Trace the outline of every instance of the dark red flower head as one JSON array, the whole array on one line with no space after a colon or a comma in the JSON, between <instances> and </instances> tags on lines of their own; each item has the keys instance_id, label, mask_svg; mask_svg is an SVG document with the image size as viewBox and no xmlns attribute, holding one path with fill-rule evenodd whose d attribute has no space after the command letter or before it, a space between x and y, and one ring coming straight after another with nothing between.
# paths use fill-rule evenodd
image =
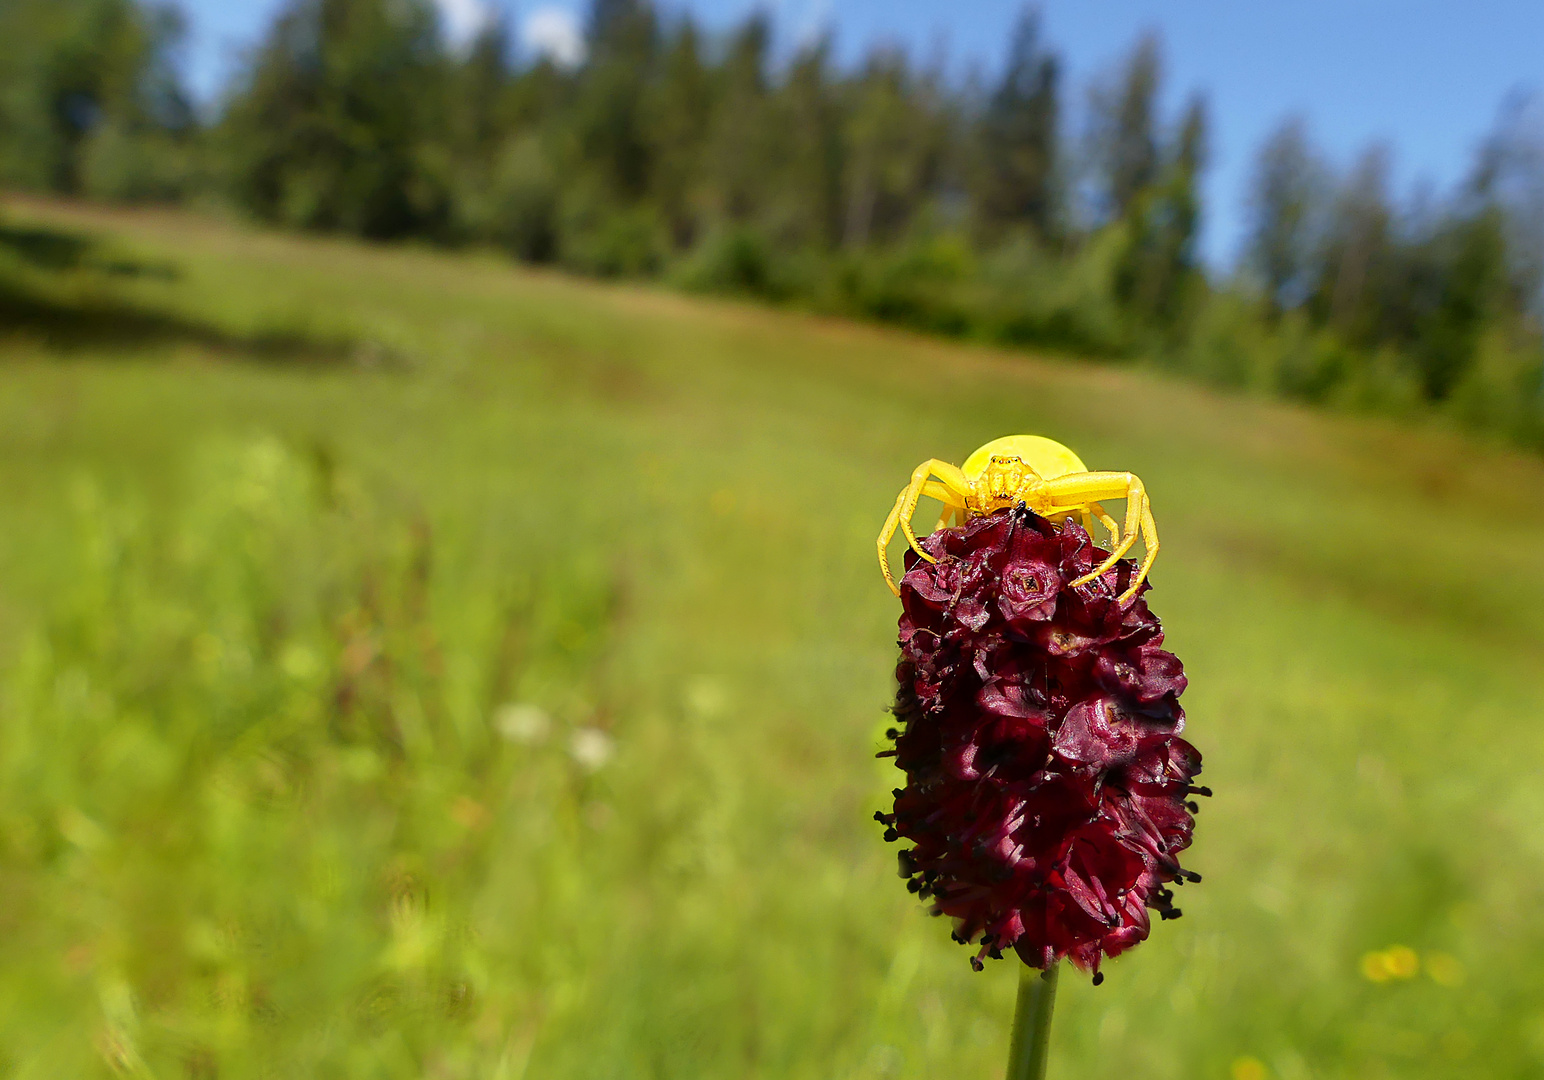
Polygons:
<instances>
[{"instance_id":1,"label":"dark red flower head","mask_svg":"<svg viewBox=\"0 0 1544 1080\"><path fill-rule=\"evenodd\" d=\"M1021 507L973 519L960 528L938 530L921 542L936 564L908 552L901 592L899 685L892 755L907 777L890 814L878 814L889 840L911 840L899 863L912 891L931 899L933 913L953 917L956 940L980 945L972 966L1013 947L1025 963L1039 969L1063 957L1098 976L1099 963L1147 938L1150 908L1166 919L1180 916L1167 885L1200 878L1180 867L1177 856L1191 842L1195 794L1210 794L1190 783L1201 768L1200 754L1179 736L1185 719L1178 700L1187 683L1179 660L1162 648L1163 631L1141 595L1123 605L1115 599L1128 586L1133 565L1123 561L1092 582L1068 586L1104 558L1078 524L1055 525Z\"/></svg>"}]
</instances>

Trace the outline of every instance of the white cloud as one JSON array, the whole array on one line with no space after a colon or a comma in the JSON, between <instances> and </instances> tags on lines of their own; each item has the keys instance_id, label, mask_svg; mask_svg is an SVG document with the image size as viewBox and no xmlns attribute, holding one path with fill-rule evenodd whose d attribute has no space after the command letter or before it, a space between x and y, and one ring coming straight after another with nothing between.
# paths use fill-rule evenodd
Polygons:
<instances>
[{"instance_id":1,"label":"white cloud","mask_svg":"<svg viewBox=\"0 0 1544 1080\"><path fill-rule=\"evenodd\" d=\"M584 60L585 44L578 20L571 10L554 6L544 6L532 12L523 22L521 29L522 44L533 53L549 57L560 67L575 67Z\"/></svg>"},{"instance_id":2,"label":"white cloud","mask_svg":"<svg viewBox=\"0 0 1544 1080\"><path fill-rule=\"evenodd\" d=\"M436 0L447 38L451 45L458 48L470 44L480 31L487 27L493 18L493 12L483 0Z\"/></svg>"}]
</instances>

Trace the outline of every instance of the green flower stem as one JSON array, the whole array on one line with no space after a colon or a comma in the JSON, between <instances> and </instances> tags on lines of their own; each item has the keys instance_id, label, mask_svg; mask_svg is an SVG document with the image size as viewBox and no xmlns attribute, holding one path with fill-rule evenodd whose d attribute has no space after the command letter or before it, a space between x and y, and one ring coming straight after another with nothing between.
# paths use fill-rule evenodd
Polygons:
<instances>
[{"instance_id":1,"label":"green flower stem","mask_svg":"<svg viewBox=\"0 0 1544 1080\"><path fill-rule=\"evenodd\" d=\"M1011 1040L1006 1080L1044 1080L1048 1054L1051 1024L1060 963L1053 963L1043 971L1020 964L1020 980Z\"/></svg>"}]
</instances>

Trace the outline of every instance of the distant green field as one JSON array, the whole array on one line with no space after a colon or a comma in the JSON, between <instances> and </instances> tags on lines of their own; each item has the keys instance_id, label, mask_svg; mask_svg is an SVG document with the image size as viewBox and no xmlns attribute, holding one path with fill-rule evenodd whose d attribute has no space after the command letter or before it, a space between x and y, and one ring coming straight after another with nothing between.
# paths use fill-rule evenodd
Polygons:
<instances>
[{"instance_id":1,"label":"distant green field","mask_svg":"<svg viewBox=\"0 0 1544 1080\"><path fill-rule=\"evenodd\" d=\"M0 1069L7 1077L852 1078L1000 1076L1016 976L1007 962L979 974L904 889L872 815L897 778L875 758L893 682L895 605L873 562L873 536L911 468L1014 431L1064 440L1096 468L1131 468L1147 481L1164 541L1150 598L1193 680L1184 703L1216 797L1203 806L1182 919L1109 966L1103 987L1065 977L1050 1070L1059 1079L1539 1077L1544 1059L1544 462L1450 436L1225 397L1134 371L1030 359L872 328L522 270L495 259L267 235L195 218L10 201L1 213L0 418Z\"/></svg>"}]
</instances>

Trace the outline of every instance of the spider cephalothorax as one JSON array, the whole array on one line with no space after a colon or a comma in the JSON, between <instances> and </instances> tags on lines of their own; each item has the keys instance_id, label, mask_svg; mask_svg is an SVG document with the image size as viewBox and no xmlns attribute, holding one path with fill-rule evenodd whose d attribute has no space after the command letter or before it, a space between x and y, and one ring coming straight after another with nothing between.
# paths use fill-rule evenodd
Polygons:
<instances>
[{"instance_id":1,"label":"spider cephalothorax","mask_svg":"<svg viewBox=\"0 0 1544 1080\"><path fill-rule=\"evenodd\" d=\"M1053 522L1077 517L1089 531L1096 517L1111 534L1111 553L1103 563L1071 585L1077 585L1099 577L1125 555L1140 536L1146 549L1143 562L1120 600L1127 601L1139 591L1159 550L1156 527L1142 480L1128 472L1089 471L1071 450L1052 440L1031 434L999 438L974 451L961 468L933 458L914 470L910 483L900 492L878 539L879 563L892 592L900 593L889 567L886 547L899 527L910 545L924 560L935 561L920 545L911 524L920 497L927 495L945 504L940 527L1021 504ZM1125 528L1119 527L1100 504L1100 499L1126 499Z\"/></svg>"}]
</instances>

